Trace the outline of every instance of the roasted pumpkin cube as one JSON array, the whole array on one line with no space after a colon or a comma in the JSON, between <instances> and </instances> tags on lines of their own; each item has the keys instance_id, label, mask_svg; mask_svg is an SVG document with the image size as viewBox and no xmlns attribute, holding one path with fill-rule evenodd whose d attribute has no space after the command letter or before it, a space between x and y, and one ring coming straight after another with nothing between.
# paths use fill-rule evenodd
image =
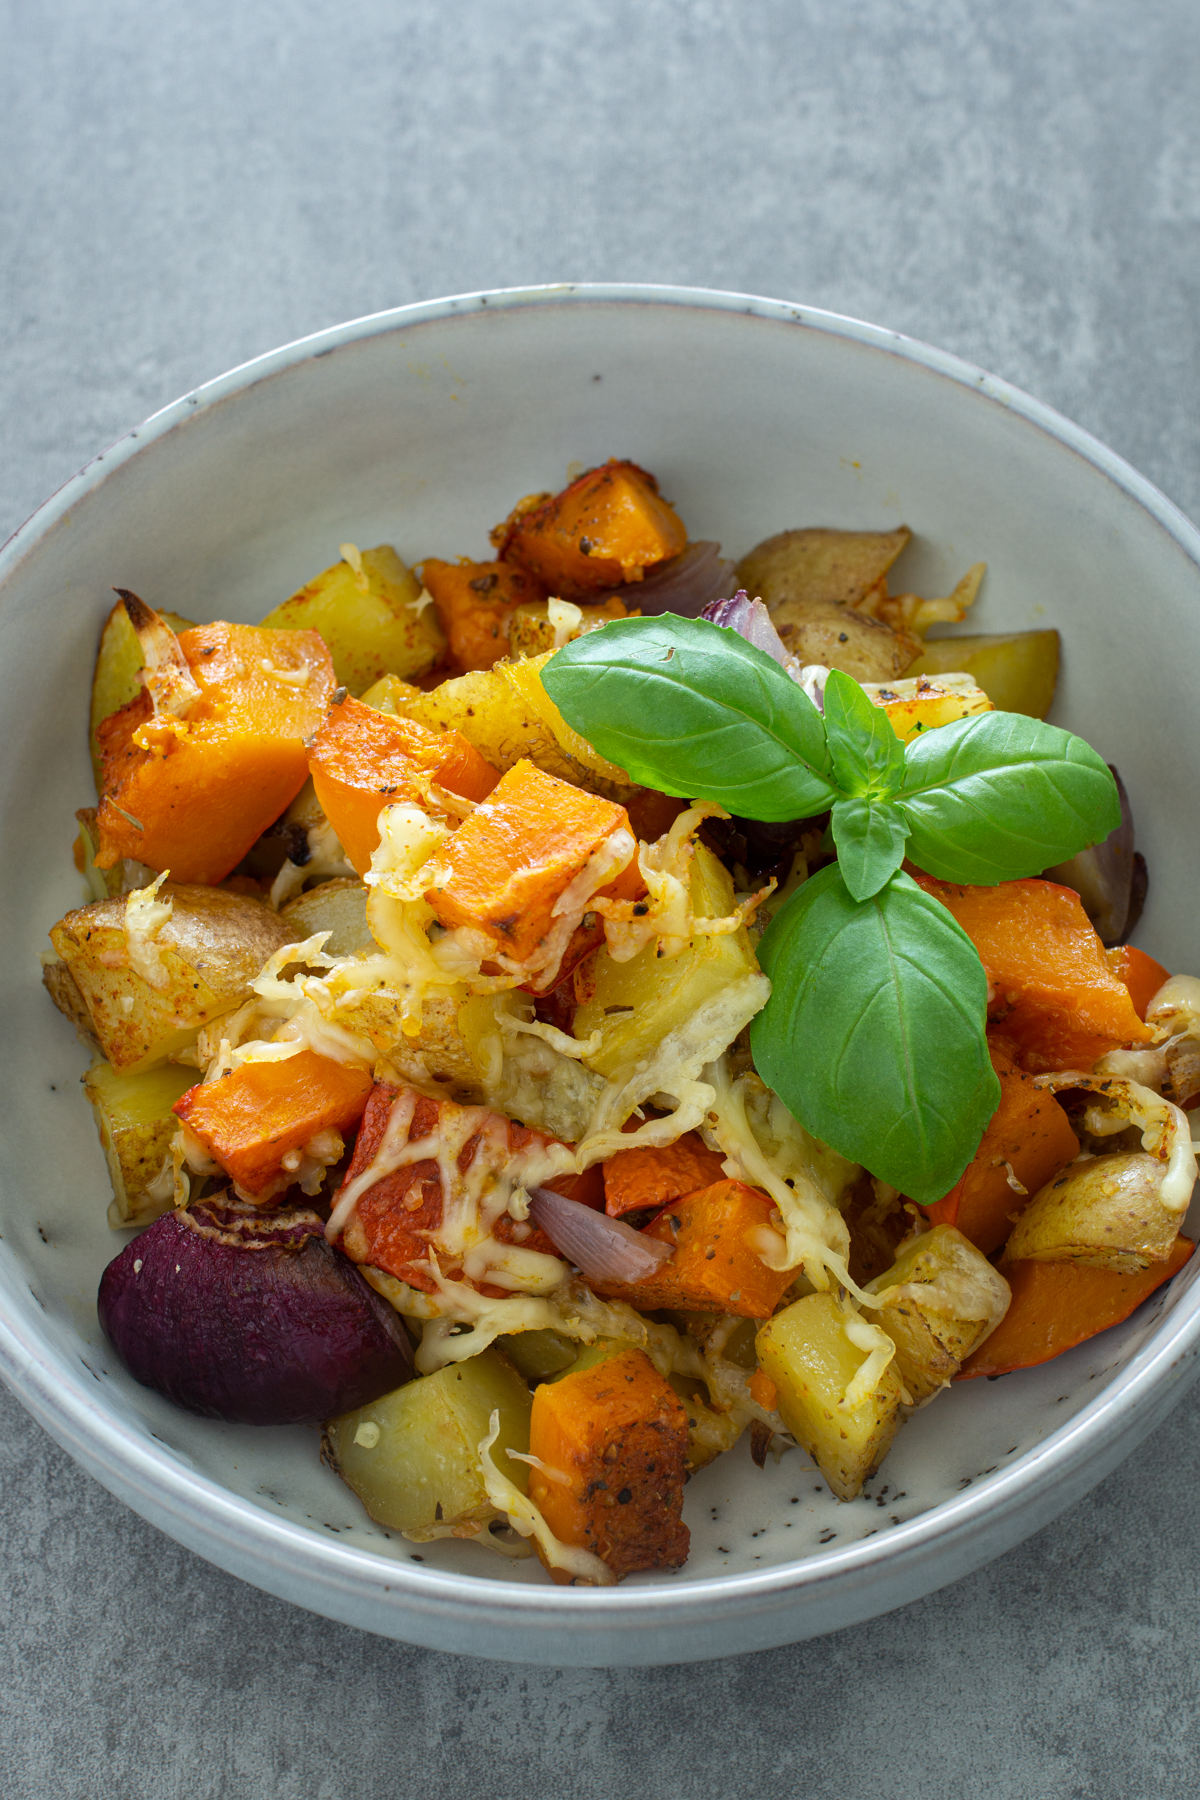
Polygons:
<instances>
[{"instance_id":1,"label":"roasted pumpkin cube","mask_svg":"<svg viewBox=\"0 0 1200 1800\"><path fill-rule=\"evenodd\" d=\"M169 870L176 881L214 884L224 879L295 797L308 777L305 742L322 719L335 682L329 652L315 631L274 631L220 622L182 632L177 641L199 693L185 717L154 713L147 691L99 725L96 735L103 765L96 865L103 870L126 856L159 871Z\"/></svg>"},{"instance_id":2,"label":"roasted pumpkin cube","mask_svg":"<svg viewBox=\"0 0 1200 1800\"><path fill-rule=\"evenodd\" d=\"M257 899L212 888L168 883L159 890L158 901L171 903L171 913L152 939L157 961L156 986L133 963L138 950L136 929L131 940L126 900L115 897L69 912L49 933L73 985L60 998L51 979L55 965L45 972L54 999L78 1022L71 995L80 995L92 1032L107 1060L121 1072L152 1068L193 1043L201 1026L244 1002L265 961L293 939L283 921Z\"/></svg>"},{"instance_id":3,"label":"roasted pumpkin cube","mask_svg":"<svg viewBox=\"0 0 1200 1800\"><path fill-rule=\"evenodd\" d=\"M672 1202L646 1227L643 1235L672 1247L673 1255L657 1271L633 1283L592 1282L594 1289L606 1298L623 1300L646 1312L663 1308L690 1311L712 1310L752 1318L769 1318L798 1271L770 1269L762 1259L764 1253L780 1253L785 1246L775 1206L768 1196L738 1180L722 1179L712 1185Z\"/></svg>"},{"instance_id":4,"label":"roasted pumpkin cube","mask_svg":"<svg viewBox=\"0 0 1200 1800\"><path fill-rule=\"evenodd\" d=\"M873 1389L854 1405L846 1404L847 1392L871 1353L858 1347L847 1334L847 1318L837 1300L826 1292L799 1299L772 1318L757 1335L759 1366L776 1387L778 1412L799 1444L812 1456L834 1495L843 1501L855 1498L867 1476L880 1465L899 1426L903 1399L900 1379L892 1363L885 1369Z\"/></svg>"},{"instance_id":5,"label":"roasted pumpkin cube","mask_svg":"<svg viewBox=\"0 0 1200 1800\"><path fill-rule=\"evenodd\" d=\"M465 739L454 732L438 732L407 717L395 717L347 696L334 702L314 733L308 749L308 763L318 799L351 863L360 874L368 873L379 838L378 816L386 805L407 802L426 805L430 783L471 800L483 800L494 788L500 776Z\"/></svg>"},{"instance_id":6,"label":"roasted pumpkin cube","mask_svg":"<svg viewBox=\"0 0 1200 1800\"><path fill-rule=\"evenodd\" d=\"M614 834L625 831L633 845L624 808L547 775L528 762L521 762L501 779L488 800L459 826L439 853L440 878L427 896L440 922L447 927L474 926L489 934L500 952L518 962L530 958L551 932L555 905L569 885Z\"/></svg>"},{"instance_id":7,"label":"roasted pumpkin cube","mask_svg":"<svg viewBox=\"0 0 1200 1800\"><path fill-rule=\"evenodd\" d=\"M1087 1266L1131 1273L1169 1258L1180 1220L1179 1214L1165 1208L1160 1197L1166 1165L1143 1151L1100 1155L1066 1167L1034 1195L1008 1238L1005 1255L1015 1261L1067 1261Z\"/></svg>"},{"instance_id":8,"label":"roasted pumpkin cube","mask_svg":"<svg viewBox=\"0 0 1200 1800\"><path fill-rule=\"evenodd\" d=\"M93 1064L84 1077L84 1088L94 1114L113 1189L113 1198L108 1209L108 1222L113 1229L146 1226L173 1205L173 1185L161 1180L178 1124L171 1106L194 1081L197 1071L171 1064L137 1074L122 1073L103 1060Z\"/></svg>"},{"instance_id":9,"label":"roasted pumpkin cube","mask_svg":"<svg viewBox=\"0 0 1200 1800\"><path fill-rule=\"evenodd\" d=\"M1167 1259L1131 1272L1082 1265L1076 1262L1002 1261L999 1268L1010 1286L1011 1302L1004 1320L964 1364L957 1379L996 1376L1043 1363L1126 1319L1147 1298L1185 1265L1196 1247L1192 1241L1178 1235Z\"/></svg>"},{"instance_id":10,"label":"roasted pumpkin cube","mask_svg":"<svg viewBox=\"0 0 1200 1800\"><path fill-rule=\"evenodd\" d=\"M930 1225L953 1225L987 1256L1000 1247L1008 1237L1014 1220L1032 1195L1077 1156L1079 1146L1064 1109L999 1047L992 1043L989 1048L1001 1090L1000 1102L968 1167L950 1192L927 1211Z\"/></svg>"},{"instance_id":11,"label":"roasted pumpkin cube","mask_svg":"<svg viewBox=\"0 0 1200 1800\"><path fill-rule=\"evenodd\" d=\"M306 1146L323 1133L346 1133L360 1119L373 1085L369 1072L305 1049L283 1060L248 1061L215 1080L191 1087L174 1105L175 1114L249 1197L256 1198L281 1190L298 1167Z\"/></svg>"},{"instance_id":12,"label":"roasted pumpkin cube","mask_svg":"<svg viewBox=\"0 0 1200 1800\"><path fill-rule=\"evenodd\" d=\"M557 495L543 497L533 506L523 501L496 534L503 560L517 564L533 573L550 593L567 599L586 598L589 593L640 581L648 570L685 550L687 531L675 511L660 497L656 479L633 463L613 460L584 474Z\"/></svg>"},{"instance_id":13,"label":"roasted pumpkin cube","mask_svg":"<svg viewBox=\"0 0 1200 1800\"><path fill-rule=\"evenodd\" d=\"M449 647L449 661L463 671L487 670L509 653L510 622L517 607L546 601L546 589L531 572L510 562L473 563L465 559L456 564L429 557L422 566L423 580L436 605L437 613Z\"/></svg>"},{"instance_id":14,"label":"roasted pumpkin cube","mask_svg":"<svg viewBox=\"0 0 1200 1800\"><path fill-rule=\"evenodd\" d=\"M681 1516L688 1443L687 1415L678 1395L641 1349L627 1349L535 1389L530 1420L530 1454L535 1457L528 1492L557 1539L598 1556L618 1578L643 1569L680 1567L686 1559L690 1536ZM550 1569L555 1580L569 1580L566 1572Z\"/></svg>"},{"instance_id":15,"label":"roasted pumpkin cube","mask_svg":"<svg viewBox=\"0 0 1200 1800\"><path fill-rule=\"evenodd\" d=\"M267 628L317 631L330 649L337 684L358 695L387 674L409 680L428 671L445 653L445 643L434 609L420 605L420 585L389 544L361 551L347 544L344 557L271 611L261 622Z\"/></svg>"},{"instance_id":16,"label":"roasted pumpkin cube","mask_svg":"<svg viewBox=\"0 0 1200 1800\"><path fill-rule=\"evenodd\" d=\"M996 993L988 1016L1012 1045L1021 1067L1033 1073L1074 1068L1090 1070L1096 1060L1115 1047L1148 1042L1154 1035L1138 1017L1127 989L1106 960L1103 946L1074 890L1036 878L1003 882L995 886L960 886L921 876L921 885L948 908L976 947Z\"/></svg>"},{"instance_id":17,"label":"roasted pumpkin cube","mask_svg":"<svg viewBox=\"0 0 1200 1800\"><path fill-rule=\"evenodd\" d=\"M327 1457L373 1519L419 1542L450 1535L466 1539L481 1537L490 1523L504 1519L488 1498L478 1448L489 1433L492 1412L499 1412L499 1435L491 1451L496 1464L521 1492L528 1492L528 1465L506 1451L528 1452L531 1398L525 1382L504 1355L493 1346L471 1358L412 1381L380 1399L329 1422L325 1436Z\"/></svg>"},{"instance_id":18,"label":"roasted pumpkin cube","mask_svg":"<svg viewBox=\"0 0 1200 1800\"><path fill-rule=\"evenodd\" d=\"M603 1166L605 1209L612 1218L647 1209L660 1209L669 1203L719 1181L723 1173L723 1155L707 1148L697 1132L687 1132L672 1145L661 1148L647 1146L619 1152L607 1159Z\"/></svg>"}]
</instances>

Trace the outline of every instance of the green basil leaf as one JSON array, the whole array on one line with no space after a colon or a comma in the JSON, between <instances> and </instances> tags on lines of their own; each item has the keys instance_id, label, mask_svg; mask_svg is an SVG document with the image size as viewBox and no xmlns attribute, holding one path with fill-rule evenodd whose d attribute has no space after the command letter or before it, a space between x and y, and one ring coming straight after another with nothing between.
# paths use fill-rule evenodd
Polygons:
<instances>
[{"instance_id":1,"label":"green basil leaf","mask_svg":"<svg viewBox=\"0 0 1200 1800\"><path fill-rule=\"evenodd\" d=\"M568 723L602 755L623 768L634 780L671 795L714 800L741 816L771 823L811 817L827 809L836 798L821 715L810 699L772 658L731 631L705 621L668 616L615 621L560 648L542 671L542 684Z\"/></svg>"},{"instance_id":2,"label":"green basil leaf","mask_svg":"<svg viewBox=\"0 0 1200 1800\"><path fill-rule=\"evenodd\" d=\"M901 872L869 901L854 903L835 863L804 884L781 908L761 940L758 959L773 983L769 1002L750 1027L755 1066L808 1131L923 1205L934 1203L954 1185L974 1153L1001 1096L985 1038L987 980L978 954L948 911Z\"/></svg>"},{"instance_id":3,"label":"green basil leaf","mask_svg":"<svg viewBox=\"0 0 1200 1800\"><path fill-rule=\"evenodd\" d=\"M854 901L867 900L881 889L903 861L909 828L898 808L893 803L871 801L862 796L836 802L832 810L831 831L845 885Z\"/></svg>"},{"instance_id":4,"label":"green basil leaf","mask_svg":"<svg viewBox=\"0 0 1200 1800\"><path fill-rule=\"evenodd\" d=\"M923 734L907 746L904 784L896 800L911 830L907 853L923 871L944 880L985 885L1037 874L1101 840L1120 824L1121 812L1116 785L1104 760L1082 738L1020 714L993 712L957 721Z\"/></svg>"},{"instance_id":5,"label":"green basil leaf","mask_svg":"<svg viewBox=\"0 0 1200 1800\"><path fill-rule=\"evenodd\" d=\"M824 690L824 721L834 779L846 795L888 799L900 789L905 769L904 747L894 731L885 709L874 705L858 682L840 670L831 671Z\"/></svg>"}]
</instances>

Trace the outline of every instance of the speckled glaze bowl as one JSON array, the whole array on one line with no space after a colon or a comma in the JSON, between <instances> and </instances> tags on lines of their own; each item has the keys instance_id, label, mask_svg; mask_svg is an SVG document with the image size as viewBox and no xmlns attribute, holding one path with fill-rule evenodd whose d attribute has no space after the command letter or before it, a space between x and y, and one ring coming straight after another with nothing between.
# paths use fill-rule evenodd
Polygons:
<instances>
[{"instance_id":1,"label":"speckled glaze bowl","mask_svg":"<svg viewBox=\"0 0 1200 1800\"><path fill-rule=\"evenodd\" d=\"M394 542L403 557L486 555L486 530L523 492L560 486L568 467L622 454L655 471L695 535L719 538L731 555L794 524L914 528L902 575L915 591L943 593L971 561L990 569L972 630L1057 625L1065 655L1054 720L1084 734L1123 770L1152 879L1139 939L1171 968L1200 972L1189 836L1200 735L1192 675L1200 648L1200 536L1157 491L1099 443L1034 401L953 358L868 325L764 299L663 288L560 288L461 297L379 314L281 349L188 395L95 459L17 534L0 557L4 1080L0 1263L0 1373L53 1436L110 1490L181 1543L266 1590L338 1620L440 1649L547 1664L646 1664L708 1658L813 1636L895 1608L971 1571L1047 1522L1111 1470L1177 1401L1198 1369L1200 1290L1193 1266L1121 1326L1041 1369L948 1391L909 1424L862 1499L838 1505L797 1450L758 1472L743 1447L703 1471L686 1490L693 1556L680 1574L638 1577L605 1592L552 1587L535 1562L510 1563L473 1544L411 1545L371 1524L348 1489L319 1464L314 1431L228 1427L181 1414L127 1378L97 1328L95 1285L121 1241L106 1228L106 1169L78 1085L86 1056L39 986L47 927L80 898L69 852L73 810L91 797L84 717L97 632L116 584L188 616L255 620L336 556L339 542Z\"/></svg>"}]
</instances>

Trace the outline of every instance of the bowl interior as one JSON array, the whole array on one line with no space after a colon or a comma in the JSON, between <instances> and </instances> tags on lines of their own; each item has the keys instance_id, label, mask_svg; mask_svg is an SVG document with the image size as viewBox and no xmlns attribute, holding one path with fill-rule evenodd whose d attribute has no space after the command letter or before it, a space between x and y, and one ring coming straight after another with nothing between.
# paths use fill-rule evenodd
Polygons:
<instances>
[{"instance_id":1,"label":"bowl interior","mask_svg":"<svg viewBox=\"0 0 1200 1800\"><path fill-rule=\"evenodd\" d=\"M123 1242L106 1228L107 1174L78 1082L88 1058L37 982L48 926L81 897L70 854L73 811L93 798L84 730L96 635L116 584L194 619L256 619L337 556L340 542L393 543L404 558L487 554L487 530L525 492L562 485L569 468L621 454L653 470L695 536L715 537L734 555L789 525L911 526L916 536L897 572L911 590L943 594L974 560L989 564L970 630L1058 626L1065 656L1053 720L1080 732L1122 769L1152 880L1139 940L1172 969L1197 967L1186 836L1200 732L1190 678L1200 582L1184 525L1147 511L1133 484L978 382L974 387L942 361L779 310L644 299L468 305L336 333L193 396L88 470L10 550L0 624L4 958L1 1105L6 1153L0 1216L2 1311L30 1359L87 1396L86 1406L143 1452L206 1476L263 1515L380 1556L382 1579L410 1560L494 1583L543 1583L539 1567L452 1542L416 1547L370 1523L347 1488L319 1464L313 1431L228 1428L178 1413L126 1377L98 1331L93 1298L101 1269ZM700 1474L686 1491L693 1555L680 1575L635 1580L672 1590L705 1577L761 1569L887 1532L1011 1466L1109 1388L1166 1314L1190 1302L1191 1270L1122 1326L1037 1371L948 1391L902 1430L883 1469L859 1501L839 1506L797 1451L756 1471L743 1447Z\"/></svg>"}]
</instances>

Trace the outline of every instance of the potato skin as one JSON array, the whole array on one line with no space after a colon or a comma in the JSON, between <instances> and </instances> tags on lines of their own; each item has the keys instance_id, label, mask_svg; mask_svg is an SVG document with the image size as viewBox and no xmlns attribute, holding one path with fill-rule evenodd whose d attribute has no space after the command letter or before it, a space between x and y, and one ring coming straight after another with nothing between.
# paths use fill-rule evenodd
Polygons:
<instances>
[{"instance_id":1,"label":"potato skin","mask_svg":"<svg viewBox=\"0 0 1200 1800\"><path fill-rule=\"evenodd\" d=\"M1006 1261L1067 1261L1090 1267L1132 1273L1169 1259L1179 1225L1179 1214L1166 1210L1160 1199L1164 1165L1143 1151L1102 1156L1068 1166L1036 1194L1016 1224L1004 1250Z\"/></svg>"},{"instance_id":2,"label":"potato skin","mask_svg":"<svg viewBox=\"0 0 1200 1800\"><path fill-rule=\"evenodd\" d=\"M113 897L70 912L50 931L50 938L83 999L92 1031L108 1061L119 1071L154 1068L193 1040L200 1026L244 1001L264 962L292 938L287 925L258 900L205 886L166 883L160 891L159 900L174 900L173 913L156 938L169 979L163 988L152 987L130 964L125 933L126 901Z\"/></svg>"},{"instance_id":3,"label":"potato skin","mask_svg":"<svg viewBox=\"0 0 1200 1800\"><path fill-rule=\"evenodd\" d=\"M761 597L772 613L784 603L856 606L882 580L911 537L910 529L903 525L892 532L855 532L824 528L804 528L785 531L759 543L737 564L736 580L753 597Z\"/></svg>"},{"instance_id":4,"label":"potato skin","mask_svg":"<svg viewBox=\"0 0 1200 1800\"><path fill-rule=\"evenodd\" d=\"M771 608L772 619L786 648L803 664L816 663L841 670L861 682L885 682L901 677L921 650L918 640L856 610L827 601L787 600Z\"/></svg>"}]
</instances>

